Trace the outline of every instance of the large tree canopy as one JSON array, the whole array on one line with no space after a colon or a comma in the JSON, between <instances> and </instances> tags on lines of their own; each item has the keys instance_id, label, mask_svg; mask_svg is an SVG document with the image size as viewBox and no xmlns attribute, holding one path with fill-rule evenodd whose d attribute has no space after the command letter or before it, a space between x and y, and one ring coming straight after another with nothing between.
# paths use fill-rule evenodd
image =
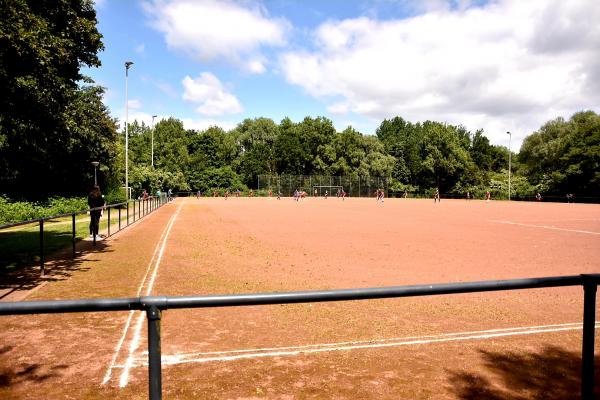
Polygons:
<instances>
[{"instance_id":1,"label":"large tree canopy","mask_svg":"<svg viewBox=\"0 0 600 400\"><path fill-rule=\"evenodd\" d=\"M82 130L95 127L78 124L76 109L81 102L89 102L85 107L95 108L96 115L103 114L105 109L101 102L88 101L97 94L81 93L78 85L82 78L80 71L80 66L100 66L97 54L103 47L92 2L87 0L13 0L0 2L0 111L0 184L9 192L30 196L72 192L80 189L77 185L81 179L69 180L64 177L72 177L71 153L76 152L75 157L82 157L82 153L92 154L93 150L84 146L108 146L85 140L74 146L73 137L81 138Z\"/></svg>"},{"instance_id":2,"label":"large tree canopy","mask_svg":"<svg viewBox=\"0 0 600 400\"><path fill-rule=\"evenodd\" d=\"M537 185L540 191L554 193L562 193L571 192L594 195L600 194L600 116L591 111L575 113L568 122L560 118L547 122L539 130L525 139L520 151L519 160L525 164L525 173L533 184Z\"/></svg>"}]
</instances>

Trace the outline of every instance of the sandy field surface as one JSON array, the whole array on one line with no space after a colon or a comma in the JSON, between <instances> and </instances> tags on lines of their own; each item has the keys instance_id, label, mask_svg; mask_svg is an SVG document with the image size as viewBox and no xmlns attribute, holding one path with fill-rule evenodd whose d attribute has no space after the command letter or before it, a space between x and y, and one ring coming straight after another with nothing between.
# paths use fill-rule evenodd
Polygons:
<instances>
[{"instance_id":1,"label":"sandy field surface","mask_svg":"<svg viewBox=\"0 0 600 400\"><path fill-rule=\"evenodd\" d=\"M27 296L25 300L249 293L392 286L600 273L600 205L441 200L387 199L382 203L371 199L306 198L298 202L288 198L187 198L174 201L99 245L97 251L83 255L72 268L60 267L61 274ZM583 289L573 287L411 298L327 303L163 311L162 325L163 387L164 398L251 399L479 399L578 399ZM0 317L0 398L147 398L146 320L138 311Z\"/></svg>"}]
</instances>

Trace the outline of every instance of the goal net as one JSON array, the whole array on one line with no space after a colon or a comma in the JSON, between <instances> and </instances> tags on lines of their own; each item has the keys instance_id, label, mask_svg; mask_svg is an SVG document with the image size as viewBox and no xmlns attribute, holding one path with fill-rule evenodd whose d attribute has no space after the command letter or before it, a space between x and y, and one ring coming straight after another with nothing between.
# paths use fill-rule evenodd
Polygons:
<instances>
[{"instance_id":1,"label":"goal net","mask_svg":"<svg viewBox=\"0 0 600 400\"><path fill-rule=\"evenodd\" d=\"M275 194L279 191L285 196L292 196L295 190L305 190L310 197L314 196L314 190L317 189L317 196L323 196L327 189L330 196L335 196L337 190L343 188L349 197L374 197L374 191L378 189L384 189L387 198L388 186L388 178L368 176L367 177L359 176L300 175L258 175L258 190L272 190Z\"/></svg>"},{"instance_id":2,"label":"goal net","mask_svg":"<svg viewBox=\"0 0 600 400\"><path fill-rule=\"evenodd\" d=\"M328 196L332 197L341 195L343 188L342 186L313 186L312 191L313 192L309 193L310 196L319 197L323 197L327 193Z\"/></svg>"}]
</instances>

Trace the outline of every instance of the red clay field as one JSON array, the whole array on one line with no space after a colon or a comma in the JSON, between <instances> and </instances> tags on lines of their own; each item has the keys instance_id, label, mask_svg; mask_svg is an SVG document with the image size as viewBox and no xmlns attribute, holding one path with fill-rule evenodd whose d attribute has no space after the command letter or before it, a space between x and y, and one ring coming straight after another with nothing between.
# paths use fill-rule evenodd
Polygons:
<instances>
[{"instance_id":1,"label":"red clay field","mask_svg":"<svg viewBox=\"0 0 600 400\"><path fill-rule=\"evenodd\" d=\"M60 268L52 278L22 298L26 300L251 293L389 286L600 273L600 205L442 200L387 199L381 204L372 199L307 198L297 202L289 198L183 198L166 205L134 225L98 244L98 249ZM583 289L573 287L347 302L164 311L162 322L163 398L250 399L564 399L579 398ZM63 399L147 399L146 323L144 314L134 311L0 317L0 398Z\"/></svg>"}]
</instances>

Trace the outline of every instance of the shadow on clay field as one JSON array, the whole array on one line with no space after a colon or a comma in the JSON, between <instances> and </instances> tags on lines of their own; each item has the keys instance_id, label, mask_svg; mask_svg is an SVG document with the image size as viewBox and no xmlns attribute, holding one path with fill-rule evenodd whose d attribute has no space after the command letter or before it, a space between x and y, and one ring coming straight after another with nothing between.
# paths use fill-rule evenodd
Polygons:
<instances>
[{"instance_id":1,"label":"shadow on clay field","mask_svg":"<svg viewBox=\"0 0 600 400\"><path fill-rule=\"evenodd\" d=\"M21 365L9 368L5 367L0 367L0 387L8 387L12 385L27 382L42 382L50 378L61 376L60 371L68 368L68 365L57 365L50 368L51 369L43 368L37 364L21 364ZM0 354L6 353L13 348L10 346L0 347Z\"/></svg>"},{"instance_id":2,"label":"shadow on clay field","mask_svg":"<svg viewBox=\"0 0 600 400\"><path fill-rule=\"evenodd\" d=\"M480 350L487 372L483 374L460 371L448 371L451 390L458 398L466 400L484 399L493 400L521 400L532 399L557 400L580 399L581 383L581 354L576 352L570 352L556 346L547 346L540 352L499 353ZM595 373L595 398L599 398L600 392L599 380L600 376L600 357L596 357L595 364L596 368ZM494 384L488 377L493 376Z\"/></svg>"}]
</instances>

